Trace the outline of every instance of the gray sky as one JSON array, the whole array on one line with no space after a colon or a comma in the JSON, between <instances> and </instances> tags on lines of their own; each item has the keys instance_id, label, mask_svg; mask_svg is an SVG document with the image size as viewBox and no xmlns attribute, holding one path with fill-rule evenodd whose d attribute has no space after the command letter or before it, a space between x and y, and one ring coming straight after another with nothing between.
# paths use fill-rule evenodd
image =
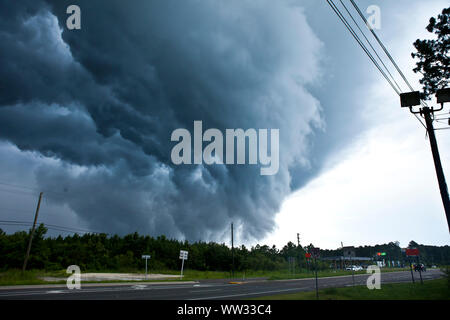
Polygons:
<instances>
[{"instance_id":1,"label":"gray sky","mask_svg":"<svg viewBox=\"0 0 450 320\"><path fill-rule=\"evenodd\" d=\"M38 190L46 193L39 217L48 224L123 234L136 231L154 236L162 234L181 239L227 241L231 220L238 226L238 242L250 245L258 242L281 246L301 233L302 244L312 243L327 248L337 248L342 240L347 245L373 244L399 240L404 247L412 239L421 243L443 245L450 242L428 142L421 124L407 111L400 108L398 98L324 1L137 1L127 7L120 1L76 1L82 12L82 30L70 31L65 27L66 9L70 1L2 1L0 13L0 58L8 63L0 72L0 88L4 89L0 101L0 201L0 220L32 221ZM192 129L194 120L202 120L205 128L280 128L280 170L275 176L261 176L257 167L248 165L176 166L170 162L171 132L177 128ZM369 5L378 4L381 10L381 28L377 32L414 86L419 90L418 77L413 73L412 44L415 39L429 37L425 29L429 18L438 14L447 5L446 1L405 1L357 1L364 11ZM448 179L450 151L448 130L437 133L444 170Z\"/></svg>"}]
</instances>

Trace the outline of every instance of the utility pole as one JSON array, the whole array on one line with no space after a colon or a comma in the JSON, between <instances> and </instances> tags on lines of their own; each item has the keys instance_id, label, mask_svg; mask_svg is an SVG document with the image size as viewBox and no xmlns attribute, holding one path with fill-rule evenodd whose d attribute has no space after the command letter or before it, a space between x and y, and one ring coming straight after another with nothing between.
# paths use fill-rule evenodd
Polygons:
<instances>
[{"instance_id":1,"label":"utility pole","mask_svg":"<svg viewBox=\"0 0 450 320\"><path fill-rule=\"evenodd\" d=\"M436 139L433 124L431 117L433 110L428 107L425 107L421 109L424 116L429 137L433 158L439 186L442 199L449 229L450 231L450 204L449 195L443 171Z\"/></svg>"},{"instance_id":2,"label":"utility pole","mask_svg":"<svg viewBox=\"0 0 450 320\"><path fill-rule=\"evenodd\" d=\"M315 279L316 293L316 297L317 301L319 298L318 287L318 283L317 266L317 257L314 258L315 270Z\"/></svg>"},{"instance_id":3,"label":"utility pole","mask_svg":"<svg viewBox=\"0 0 450 320\"><path fill-rule=\"evenodd\" d=\"M445 88L436 91L437 103L442 105L439 109L435 109L432 107L424 106L417 111L413 111L413 106L417 106L422 104L419 91L404 93L400 94L401 107L408 107L411 113L415 114L419 114L425 118L426 128L428 134L435 167L437 177L442 200L446 216L449 232L450 230L450 202L449 195L442 167L433 125L433 122L431 114L442 110L445 102L450 102L450 88Z\"/></svg>"},{"instance_id":4,"label":"utility pole","mask_svg":"<svg viewBox=\"0 0 450 320\"><path fill-rule=\"evenodd\" d=\"M24 272L26 269L27 264L31 248L32 242L33 237L37 221L39 211L42 198L43 194L43 192L41 192L39 196L39 198L35 214L34 222L32 228L30 235L28 246L24 262L22 271Z\"/></svg>"},{"instance_id":5,"label":"utility pole","mask_svg":"<svg viewBox=\"0 0 450 320\"><path fill-rule=\"evenodd\" d=\"M234 240L233 227L233 223L231 223L231 235L232 251L232 276L234 279Z\"/></svg>"},{"instance_id":6,"label":"utility pole","mask_svg":"<svg viewBox=\"0 0 450 320\"><path fill-rule=\"evenodd\" d=\"M297 233L297 240L298 246L299 258L298 256L299 260L299 271L301 274L302 270L301 257L300 242L300 235L301 234Z\"/></svg>"}]
</instances>

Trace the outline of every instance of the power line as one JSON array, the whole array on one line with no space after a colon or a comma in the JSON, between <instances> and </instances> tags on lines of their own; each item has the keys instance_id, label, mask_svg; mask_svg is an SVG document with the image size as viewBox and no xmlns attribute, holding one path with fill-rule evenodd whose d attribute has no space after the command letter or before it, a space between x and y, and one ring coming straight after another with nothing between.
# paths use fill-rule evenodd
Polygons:
<instances>
[{"instance_id":1,"label":"power line","mask_svg":"<svg viewBox=\"0 0 450 320\"><path fill-rule=\"evenodd\" d=\"M6 208L2 207L4 208L0 208L1 211L11 211L23 213L30 213L30 210L21 209L13 208Z\"/></svg>"},{"instance_id":2,"label":"power line","mask_svg":"<svg viewBox=\"0 0 450 320\"><path fill-rule=\"evenodd\" d=\"M40 190L36 188L31 187L22 185L12 184L1 181L0 180L0 185L8 186L11 187L15 188L31 190L31 191L40 192ZM65 196L66 194L60 192L52 191L44 189L44 192L59 195L63 195Z\"/></svg>"},{"instance_id":3,"label":"power line","mask_svg":"<svg viewBox=\"0 0 450 320\"><path fill-rule=\"evenodd\" d=\"M37 189L29 187L16 185L3 182L0 182L0 185L3 185L11 187L26 189L35 191L39 191Z\"/></svg>"},{"instance_id":4,"label":"power line","mask_svg":"<svg viewBox=\"0 0 450 320\"><path fill-rule=\"evenodd\" d=\"M365 23L367 27L371 32L381 47L392 63L411 91L415 91L414 90L407 79L406 78L391 55L377 35L374 30L370 26L367 20L357 5L354 1L355 0L350 0L352 4L355 8L358 13Z\"/></svg>"},{"instance_id":5,"label":"power line","mask_svg":"<svg viewBox=\"0 0 450 320\"><path fill-rule=\"evenodd\" d=\"M369 51L360 38L354 30L350 25L345 17L333 1L334 0L327 0L327 2L333 10L343 23L348 30L377 68L396 93L400 96L401 90L397 83L395 81L393 77L392 78L399 88L398 90L389 78ZM380 44L384 49L386 53L390 58L392 62L396 65L397 70L401 74L408 86L410 85L406 78L396 64L392 57L371 28L370 29L374 35L378 40ZM351 14L342 1L340 1L350 16L353 20L364 37L376 54L378 58L382 61L381 57L376 53L376 51L367 38L362 30L361 30ZM419 117L415 113L414 115L424 128L426 129L425 125ZM368 27L368 22L363 15L363 19ZM392 76L388 69L384 63L382 63L385 67L389 74ZM359 9L360 16L362 14ZM356 4L353 5L356 6Z\"/></svg>"},{"instance_id":6,"label":"power line","mask_svg":"<svg viewBox=\"0 0 450 320\"><path fill-rule=\"evenodd\" d=\"M422 125L425 129L427 129L425 125L421 120L418 115L417 117L417 114L414 114L414 115L416 118Z\"/></svg>"},{"instance_id":7,"label":"power line","mask_svg":"<svg viewBox=\"0 0 450 320\"><path fill-rule=\"evenodd\" d=\"M72 227L67 227L61 226L50 224L45 223L41 221L42 222L39 222L44 224L44 226L48 226L57 228L61 228L71 230L76 230L84 232L93 233L104 233L106 232L101 232L85 229L78 228Z\"/></svg>"},{"instance_id":8,"label":"power line","mask_svg":"<svg viewBox=\"0 0 450 320\"><path fill-rule=\"evenodd\" d=\"M98 233L96 232L89 232L85 231L73 230L61 228L45 226L47 229L57 231L72 233L76 234L77 233L87 234L92 233ZM28 227L33 225L30 223L26 224L12 223L5 223L1 222L0 225L11 226L23 226Z\"/></svg>"},{"instance_id":9,"label":"power line","mask_svg":"<svg viewBox=\"0 0 450 320\"><path fill-rule=\"evenodd\" d=\"M441 112L437 112L433 114L435 115L433 116L450 116L450 113L449 112L445 112L439 113Z\"/></svg>"},{"instance_id":10,"label":"power line","mask_svg":"<svg viewBox=\"0 0 450 320\"><path fill-rule=\"evenodd\" d=\"M104 232L98 232L90 230L79 228L69 227L56 225L52 224L48 224L42 221L38 221L37 223L40 224L44 224L45 227L49 229L64 231L74 232L89 233L106 233ZM22 226L29 226L33 224L31 223L26 221L8 220L0 220L0 225L8 225L15 226L13 225Z\"/></svg>"},{"instance_id":11,"label":"power line","mask_svg":"<svg viewBox=\"0 0 450 320\"><path fill-rule=\"evenodd\" d=\"M378 59L384 67L387 72L397 87L399 92L402 92L402 90L398 83L397 83L395 79L375 49L359 25L356 21L351 13L347 8L343 2L342 0L339 0L342 5L352 20L371 48L372 50L378 58Z\"/></svg>"},{"instance_id":12,"label":"power line","mask_svg":"<svg viewBox=\"0 0 450 320\"><path fill-rule=\"evenodd\" d=\"M10 208L0 207L0 212L15 212L19 213L30 214L30 213L32 209L28 210L24 209ZM60 214L53 212L44 211L42 214L44 216L60 216Z\"/></svg>"},{"instance_id":13,"label":"power line","mask_svg":"<svg viewBox=\"0 0 450 320\"><path fill-rule=\"evenodd\" d=\"M22 191L14 190L8 190L0 189L0 192L4 192L14 194L28 195L32 196L36 196L37 193L26 192Z\"/></svg>"},{"instance_id":14,"label":"power line","mask_svg":"<svg viewBox=\"0 0 450 320\"><path fill-rule=\"evenodd\" d=\"M327 0L327 2L340 19L344 24L345 26L364 51L383 76L388 82L396 93L400 96L400 93L386 74L382 69L378 63L364 44L359 37L352 27L350 25L345 17L341 12L339 9L332 0Z\"/></svg>"}]
</instances>

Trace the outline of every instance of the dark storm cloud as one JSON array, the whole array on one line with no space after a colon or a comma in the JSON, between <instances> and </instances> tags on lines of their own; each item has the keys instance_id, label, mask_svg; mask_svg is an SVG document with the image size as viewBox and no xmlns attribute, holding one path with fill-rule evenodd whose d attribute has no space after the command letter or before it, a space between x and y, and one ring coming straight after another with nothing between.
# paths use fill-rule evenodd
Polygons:
<instances>
[{"instance_id":1,"label":"dark storm cloud","mask_svg":"<svg viewBox=\"0 0 450 320\"><path fill-rule=\"evenodd\" d=\"M72 31L65 29L66 9L71 1L33 1L27 6L21 2L2 2L1 18L7 17L9 23L1 22L0 43L0 60L8 62L0 71L0 116L1 138L10 141L23 150L32 150L60 161L42 164L35 172L37 181L43 188L68 191L67 195L51 198L54 202L65 203L93 228L120 233L136 231L193 239L220 239L232 220L243 227L242 239L260 238L274 227L274 216L284 198L291 192L290 183L301 175L308 156L308 136L322 126L319 103L304 87L317 79L321 44L308 26L302 10L291 1L135 1L125 5L124 1L76 1L82 12L82 30ZM260 176L257 166L175 166L170 162L171 132L178 127L193 131L193 120L203 120L203 128L280 128L280 170L276 176Z\"/></svg>"}]
</instances>

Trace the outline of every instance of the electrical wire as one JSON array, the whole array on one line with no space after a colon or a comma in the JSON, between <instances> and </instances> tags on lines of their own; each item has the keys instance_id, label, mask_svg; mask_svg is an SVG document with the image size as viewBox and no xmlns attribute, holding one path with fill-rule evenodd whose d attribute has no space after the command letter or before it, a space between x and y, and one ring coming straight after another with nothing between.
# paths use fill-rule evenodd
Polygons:
<instances>
[{"instance_id":1,"label":"electrical wire","mask_svg":"<svg viewBox=\"0 0 450 320\"><path fill-rule=\"evenodd\" d=\"M4 192L14 194L19 194L24 195L35 196L38 194L34 193L21 191L15 190L10 190L0 189L0 192Z\"/></svg>"},{"instance_id":2,"label":"electrical wire","mask_svg":"<svg viewBox=\"0 0 450 320\"><path fill-rule=\"evenodd\" d=\"M408 87L411 91L415 91L398 65L390 53L376 33L370 25L362 12L354 0L350 0L353 6L358 13L361 18L366 26L370 31L376 40L398 72ZM426 107L428 105L422 100L420 101L422 106ZM416 116L417 120L418 119L421 123L422 121ZM422 125L426 128L423 124L423 122Z\"/></svg>"},{"instance_id":3,"label":"electrical wire","mask_svg":"<svg viewBox=\"0 0 450 320\"><path fill-rule=\"evenodd\" d=\"M57 195L62 195L66 196L66 194L59 192L48 190L40 190L36 188L31 187L22 185L19 185L7 183L3 181L0 181L0 185L3 186L13 187L14 188L25 189L37 192L39 193L40 192L49 193Z\"/></svg>"},{"instance_id":4,"label":"electrical wire","mask_svg":"<svg viewBox=\"0 0 450 320\"><path fill-rule=\"evenodd\" d=\"M357 5L354 0L350 0L352 4L364 22L367 27L371 32L381 47L392 63L409 88L411 91L415 91L411 85L389 52L377 35L374 30L370 26L370 25L364 15L361 11Z\"/></svg>"},{"instance_id":5,"label":"electrical wire","mask_svg":"<svg viewBox=\"0 0 450 320\"><path fill-rule=\"evenodd\" d=\"M448 124L448 121L443 122L445 121L443 120L447 120L449 119L445 119L441 120L439 119L435 119L433 120L439 123L440 123Z\"/></svg>"},{"instance_id":6,"label":"electrical wire","mask_svg":"<svg viewBox=\"0 0 450 320\"><path fill-rule=\"evenodd\" d=\"M35 224L39 225L40 224L44 224L45 227L49 229L57 230L61 231L86 233L97 233L95 234L106 233L104 232L98 232L90 230L79 228L69 227L56 225L52 224L48 224L42 221L39 221ZM33 223L25 221L9 220L0 220L0 225L22 226L31 226L34 224Z\"/></svg>"},{"instance_id":7,"label":"electrical wire","mask_svg":"<svg viewBox=\"0 0 450 320\"><path fill-rule=\"evenodd\" d=\"M339 9L332 0L327 0L327 2L340 19L351 34L361 47L366 54L377 68L386 80L391 86L395 92L399 95L400 93L386 74L382 69L376 60L367 48L354 30L350 25L345 17L341 12Z\"/></svg>"},{"instance_id":8,"label":"electrical wire","mask_svg":"<svg viewBox=\"0 0 450 320\"><path fill-rule=\"evenodd\" d=\"M351 34L361 47L366 54L374 64L396 93L400 96L401 91L395 87L393 83L382 69L373 56L369 51L360 38L354 30L350 25L345 17L333 1L334 0L327 0L327 2ZM386 53L390 58L392 63L396 65L397 70L403 77L408 86L412 88L406 78L396 64L392 57L376 35L371 28L370 28L376 38L378 38L380 44L384 49ZM360 28L344 4L340 1L355 23L360 31L364 36L369 43L372 49L376 52L376 51L370 43L370 42ZM427 129L425 125L421 119L415 113L414 115L424 128ZM361 13L365 22L368 27L367 21ZM357 7L353 0L352 3ZM378 54L376 55L382 61ZM387 70L388 70L385 64L383 63ZM424 105L423 101L420 102Z\"/></svg>"},{"instance_id":9,"label":"electrical wire","mask_svg":"<svg viewBox=\"0 0 450 320\"><path fill-rule=\"evenodd\" d=\"M344 8L358 29L363 36L366 41L379 60L390 77L397 87L399 92L403 92L401 88L381 58L365 34L356 21L351 13L345 5L342 0L339 0L341 4Z\"/></svg>"}]
</instances>

